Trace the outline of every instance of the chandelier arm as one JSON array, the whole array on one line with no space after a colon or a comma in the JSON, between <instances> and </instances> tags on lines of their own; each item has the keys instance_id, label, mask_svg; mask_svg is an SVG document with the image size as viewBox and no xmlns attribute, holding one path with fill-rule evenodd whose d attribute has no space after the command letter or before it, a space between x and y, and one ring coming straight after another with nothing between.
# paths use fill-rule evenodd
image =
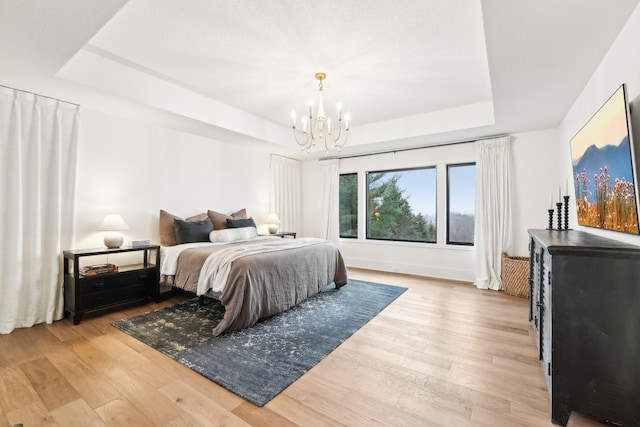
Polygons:
<instances>
[{"instance_id":1,"label":"chandelier arm","mask_svg":"<svg viewBox=\"0 0 640 427\"><path fill-rule=\"evenodd\" d=\"M296 130L295 126L292 127L293 130L294 138L297 144L303 148L307 148L307 150L310 146L309 141L310 143L310 138L308 138L307 134L303 132L304 137L302 143L298 138L298 133Z\"/></svg>"},{"instance_id":2,"label":"chandelier arm","mask_svg":"<svg viewBox=\"0 0 640 427\"><path fill-rule=\"evenodd\" d=\"M336 132L332 132L332 139L335 146L340 139L342 130L342 123L341 119L338 119L338 132L334 139L333 134Z\"/></svg>"},{"instance_id":3,"label":"chandelier arm","mask_svg":"<svg viewBox=\"0 0 640 427\"><path fill-rule=\"evenodd\" d=\"M343 127L341 118L339 118L338 121L339 124L338 128L338 132L334 139L333 133L331 137L331 138L333 142L334 148L342 148L346 143L348 138L348 134L349 132L348 128L345 128L345 138L343 142L339 142L341 138L342 134Z\"/></svg>"},{"instance_id":4,"label":"chandelier arm","mask_svg":"<svg viewBox=\"0 0 640 427\"><path fill-rule=\"evenodd\" d=\"M310 119L309 124L309 132L311 141L313 141L313 145L315 145L315 139L317 138L317 134L314 135L314 129L316 128L317 124L317 118L315 119Z\"/></svg>"},{"instance_id":5,"label":"chandelier arm","mask_svg":"<svg viewBox=\"0 0 640 427\"><path fill-rule=\"evenodd\" d=\"M347 128L345 131L345 137L343 142L342 143L338 143L336 140L334 143L335 147L339 149L345 146L348 140L349 131Z\"/></svg>"}]
</instances>

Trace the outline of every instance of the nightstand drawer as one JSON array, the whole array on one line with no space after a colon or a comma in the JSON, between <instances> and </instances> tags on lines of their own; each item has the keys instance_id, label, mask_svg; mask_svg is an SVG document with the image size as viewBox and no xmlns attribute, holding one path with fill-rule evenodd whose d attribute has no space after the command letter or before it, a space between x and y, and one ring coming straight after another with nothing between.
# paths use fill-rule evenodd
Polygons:
<instances>
[{"instance_id":1,"label":"nightstand drawer","mask_svg":"<svg viewBox=\"0 0 640 427\"><path fill-rule=\"evenodd\" d=\"M142 283L149 283L155 276L153 270L149 271L145 270L139 270L122 273L107 274L91 277L83 278L79 280L79 287L78 289L80 296L92 294L98 292L111 291L115 291L120 288L124 288L136 285Z\"/></svg>"},{"instance_id":2,"label":"nightstand drawer","mask_svg":"<svg viewBox=\"0 0 640 427\"><path fill-rule=\"evenodd\" d=\"M150 295L150 289L148 283L142 282L122 288L114 289L110 289L103 292L97 292L80 296L79 309L98 308L110 305L132 299L141 298Z\"/></svg>"}]
</instances>

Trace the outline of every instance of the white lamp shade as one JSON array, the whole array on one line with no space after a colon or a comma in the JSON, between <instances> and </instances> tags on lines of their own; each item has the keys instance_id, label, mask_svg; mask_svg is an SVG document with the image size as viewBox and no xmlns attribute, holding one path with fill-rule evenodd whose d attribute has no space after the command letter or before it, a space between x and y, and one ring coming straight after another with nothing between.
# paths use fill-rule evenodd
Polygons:
<instances>
[{"instance_id":1,"label":"white lamp shade","mask_svg":"<svg viewBox=\"0 0 640 427\"><path fill-rule=\"evenodd\" d=\"M129 230L129 226L119 214L108 214L103 220L99 226L97 231L106 231L104 238L104 243L107 248L119 248L123 243L124 239L122 235L119 231Z\"/></svg>"},{"instance_id":2,"label":"white lamp shade","mask_svg":"<svg viewBox=\"0 0 640 427\"><path fill-rule=\"evenodd\" d=\"M103 220L99 226L97 230L100 231L120 231L129 230L129 226L119 214L108 214Z\"/></svg>"},{"instance_id":3,"label":"white lamp shade","mask_svg":"<svg viewBox=\"0 0 640 427\"><path fill-rule=\"evenodd\" d=\"M279 226L278 228L278 224L280 224L280 220L276 214L272 212L268 215L267 219L268 227L270 234L274 234L278 232Z\"/></svg>"},{"instance_id":4,"label":"white lamp shade","mask_svg":"<svg viewBox=\"0 0 640 427\"><path fill-rule=\"evenodd\" d=\"M272 224L279 224L280 222L279 218L278 217L275 213L270 213L267 218L267 223Z\"/></svg>"}]
</instances>

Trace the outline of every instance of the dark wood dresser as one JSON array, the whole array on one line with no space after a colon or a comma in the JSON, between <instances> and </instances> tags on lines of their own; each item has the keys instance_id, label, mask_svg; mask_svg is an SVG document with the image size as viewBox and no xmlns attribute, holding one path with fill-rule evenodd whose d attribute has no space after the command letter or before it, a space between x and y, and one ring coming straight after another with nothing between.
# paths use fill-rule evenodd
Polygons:
<instances>
[{"instance_id":1,"label":"dark wood dresser","mask_svg":"<svg viewBox=\"0 0 640 427\"><path fill-rule=\"evenodd\" d=\"M160 245L145 245L138 247L104 248L90 249L68 250L63 251L64 261L64 305L65 317L72 314L74 325L79 324L85 312L91 311L148 297L152 297L159 303L159 293ZM90 257L109 255L121 253L136 253L142 254L142 263L120 266L117 272L102 274L90 277L82 277L79 273L81 260Z\"/></svg>"},{"instance_id":2,"label":"dark wood dresser","mask_svg":"<svg viewBox=\"0 0 640 427\"><path fill-rule=\"evenodd\" d=\"M627 244L580 231L530 230L530 318L534 331L550 397L552 422L565 426L572 410L605 421L626 426L640 426L640 247Z\"/></svg>"}]
</instances>

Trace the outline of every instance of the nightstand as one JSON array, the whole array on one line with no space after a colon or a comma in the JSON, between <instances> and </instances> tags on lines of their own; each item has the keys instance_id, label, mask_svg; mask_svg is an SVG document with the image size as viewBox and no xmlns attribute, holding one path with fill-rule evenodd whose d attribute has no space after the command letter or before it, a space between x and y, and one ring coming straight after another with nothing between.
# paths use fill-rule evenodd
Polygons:
<instances>
[{"instance_id":1,"label":"nightstand","mask_svg":"<svg viewBox=\"0 0 640 427\"><path fill-rule=\"evenodd\" d=\"M146 245L138 247L105 248L74 250L67 250L63 251L64 259L64 305L65 317L72 314L74 325L79 324L85 312L99 309L153 296L155 301L159 303L159 275L160 245ZM100 255L108 255L127 252L139 252L142 257L142 263L118 266L118 271L83 277L79 273L81 262L81 258Z\"/></svg>"},{"instance_id":2,"label":"nightstand","mask_svg":"<svg viewBox=\"0 0 640 427\"><path fill-rule=\"evenodd\" d=\"M286 237L291 237L295 239L297 235L297 232L277 232L279 233L269 234L265 234L262 236L272 236L285 238Z\"/></svg>"}]
</instances>

